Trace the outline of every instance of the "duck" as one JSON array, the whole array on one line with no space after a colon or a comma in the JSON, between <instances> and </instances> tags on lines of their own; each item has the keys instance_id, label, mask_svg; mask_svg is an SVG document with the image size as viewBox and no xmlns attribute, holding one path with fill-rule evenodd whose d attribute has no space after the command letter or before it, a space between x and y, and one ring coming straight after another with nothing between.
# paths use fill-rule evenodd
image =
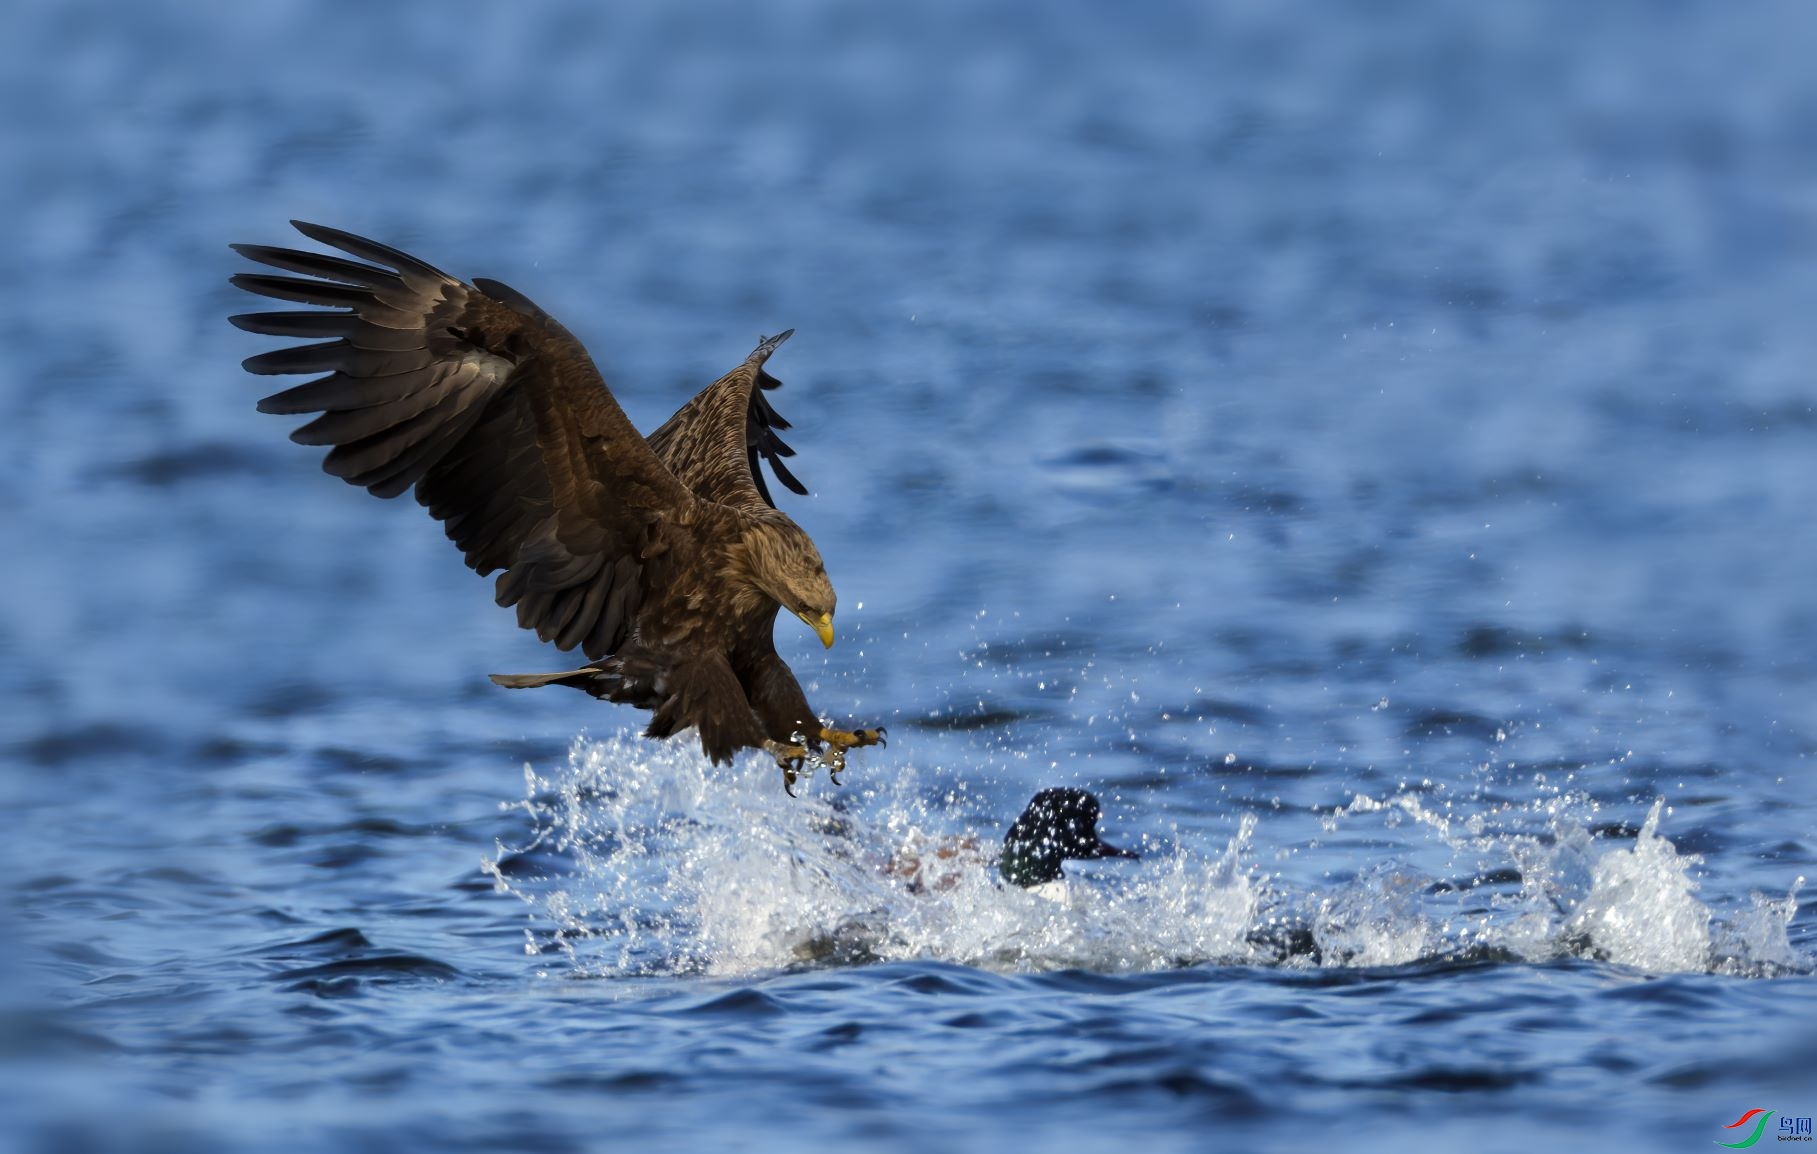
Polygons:
<instances>
[{"instance_id":1,"label":"duck","mask_svg":"<svg viewBox=\"0 0 1817 1154\"><path fill-rule=\"evenodd\" d=\"M1077 788L1053 788L1037 792L1005 834L1000 853L975 834L932 836L915 831L884 860L863 862L917 899L957 890L971 878L997 889L1068 907L1086 895L1069 892L1063 862L1109 858L1138 859L1138 853L1106 843L1096 832L1102 808L1094 794ZM816 964L857 965L884 960L888 953L878 948L896 937L890 907L885 904L842 918L807 935L793 947L799 961ZM825 830L835 843L859 841L860 831L855 824L838 819Z\"/></svg>"},{"instance_id":2,"label":"duck","mask_svg":"<svg viewBox=\"0 0 1817 1154\"><path fill-rule=\"evenodd\" d=\"M1044 896L1057 896L1066 860L1139 859L1139 853L1106 843L1096 832L1102 809L1097 797L1084 789L1060 787L1038 791L1006 832L994 864L977 837L966 835L906 846L890 859L885 872L906 882L909 892L946 891L958 886L965 872L992 866L1003 883Z\"/></svg>"},{"instance_id":3,"label":"duck","mask_svg":"<svg viewBox=\"0 0 1817 1154\"><path fill-rule=\"evenodd\" d=\"M1063 863L1068 860L1090 860L1110 858L1139 859L1139 853L1104 842L1097 831L1102 809L1097 797L1084 789L1061 787L1039 791L1006 833L997 869L1004 882L1027 890L1064 879Z\"/></svg>"}]
</instances>

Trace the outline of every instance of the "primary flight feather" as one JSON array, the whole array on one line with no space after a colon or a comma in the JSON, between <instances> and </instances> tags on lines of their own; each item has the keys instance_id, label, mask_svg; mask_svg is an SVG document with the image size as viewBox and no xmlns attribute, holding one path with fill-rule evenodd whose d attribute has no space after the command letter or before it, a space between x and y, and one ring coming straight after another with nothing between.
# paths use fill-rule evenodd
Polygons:
<instances>
[{"instance_id":1,"label":"primary flight feather","mask_svg":"<svg viewBox=\"0 0 1817 1154\"><path fill-rule=\"evenodd\" d=\"M794 454L776 432L789 427L764 396L781 384L763 366L792 330L762 340L745 361L694 397L646 440L627 418L579 341L525 296L494 280L461 281L399 250L336 229L292 221L303 235L354 258L257 245L231 246L250 260L299 276L240 273L231 282L251 293L324 308L237 315L231 323L253 333L318 340L247 358L244 368L258 374L326 374L261 400L263 413L320 415L291 434L299 444L330 447L323 469L382 498L411 489L481 576L498 571L497 602L516 608L518 623L565 651L579 646L592 664L559 673L492 676L508 688L560 684L653 712L646 736L662 738L693 727L708 758L719 764L743 748L762 748L779 762L789 791L808 756L817 753L837 772L847 748L882 743L883 730L824 727L772 642L776 613L787 608L831 646L836 597L814 543L773 501L761 468L797 494L807 491L780 460Z\"/></svg>"}]
</instances>

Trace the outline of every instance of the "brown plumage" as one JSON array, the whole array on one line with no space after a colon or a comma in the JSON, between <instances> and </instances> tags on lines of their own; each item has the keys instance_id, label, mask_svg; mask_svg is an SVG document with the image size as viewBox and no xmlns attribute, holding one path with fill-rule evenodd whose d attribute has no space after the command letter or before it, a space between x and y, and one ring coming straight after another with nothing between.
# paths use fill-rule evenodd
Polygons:
<instances>
[{"instance_id":1,"label":"brown plumage","mask_svg":"<svg viewBox=\"0 0 1817 1154\"><path fill-rule=\"evenodd\" d=\"M258 374L326 373L259 402L263 413L322 414L291 434L300 444L329 447L324 470L388 499L411 488L481 576L498 570L497 604L516 607L518 623L563 650L581 647L591 665L547 675L494 675L506 687L562 684L654 712L646 734L659 739L693 726L708 757L718 764L746 747L765 748L783 765L786 789L809 752L820 749L836 771L847 747L881 743L882 731L824 729L772 642L776 612L786 607L831 644L835 595L812 540L772 502L759 459L795 493L807 491L780 461L794 452L776 434L788 426L764 395L781 384L763 366L792 330L762 341L744 362L696 396L647 440L632 426L579 341L528 299L495 280L463 282L393 248L323 226L292 222L303 235L356 258L253 245L232 246L244 257L300 276L241 273L231 282L252 293L336 310L253 313L229 318L247 332L320 340L250 357L245 369Z\"/></svg>"}]
</instances>

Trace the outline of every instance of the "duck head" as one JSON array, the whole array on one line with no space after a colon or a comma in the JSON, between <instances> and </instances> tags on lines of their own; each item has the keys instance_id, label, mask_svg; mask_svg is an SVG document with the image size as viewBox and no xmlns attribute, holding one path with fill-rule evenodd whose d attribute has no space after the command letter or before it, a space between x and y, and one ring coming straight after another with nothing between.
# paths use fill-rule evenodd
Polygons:
<instances>
[{"instance_id":1,"label":"duck head","mask_svg":"<svg viewBox=\"0 0 1817 1154\"><path fill-rule=\"evenodd\" d=\"M1096 797L1087 791L1073 788L1057 788L1040 791L1006 833L998 871L1008 883L1026 888L1064 877L1062 863L1066 860L1085 860L1105 858L1139 858L1137 853L1105 843L1098 835L1097 826L1102 809Z\"/></svg>"}]
</instances>

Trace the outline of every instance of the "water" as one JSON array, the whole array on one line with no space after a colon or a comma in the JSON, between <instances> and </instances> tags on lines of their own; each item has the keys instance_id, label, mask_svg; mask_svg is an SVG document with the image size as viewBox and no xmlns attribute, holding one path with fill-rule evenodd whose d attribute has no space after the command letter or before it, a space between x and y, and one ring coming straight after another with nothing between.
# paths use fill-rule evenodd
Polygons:
<instances>
[{"instance_id":1,"label":"water","mask_svg":"<svg viewBox=\"0 0 1817 1154\"><path fill-rule=\"evenodd\" d=\"M1139 19L1079 5L772 6L762 14L652 6L104 5L14 4L0 36L9 360L0 381L0 483L12 550L0 620L7 898L0 906L0 1145L27 1150L1290 1148L1527 1150L1542 1142L1705 1149L1748 1109L1817 1114L1813 752L1817 750L1816 489L1817 89L1803 8L1150 6ZM648 429L768 331L800 330L773 364L812 497L785 504L818 541L841 595L839 647L784 626L777 639L821 709L893 736L793 802L757 760L727 770L634 737L639 718L569 693L496 691L483 674L550 664L409 501L384 505L321 476L236 363L267 343L228 329L230 240L284 243L292 215L364 232L527 291L586 339L633 418ZM989 847L1036 789L1065 783L1100 793L1106 835L1144 858L1077 865L1057 901L993 885L983 861L928 856L946 838ZM915 893L895 870L914 855L940 874Z\"/></svg>"}]
</instances>

